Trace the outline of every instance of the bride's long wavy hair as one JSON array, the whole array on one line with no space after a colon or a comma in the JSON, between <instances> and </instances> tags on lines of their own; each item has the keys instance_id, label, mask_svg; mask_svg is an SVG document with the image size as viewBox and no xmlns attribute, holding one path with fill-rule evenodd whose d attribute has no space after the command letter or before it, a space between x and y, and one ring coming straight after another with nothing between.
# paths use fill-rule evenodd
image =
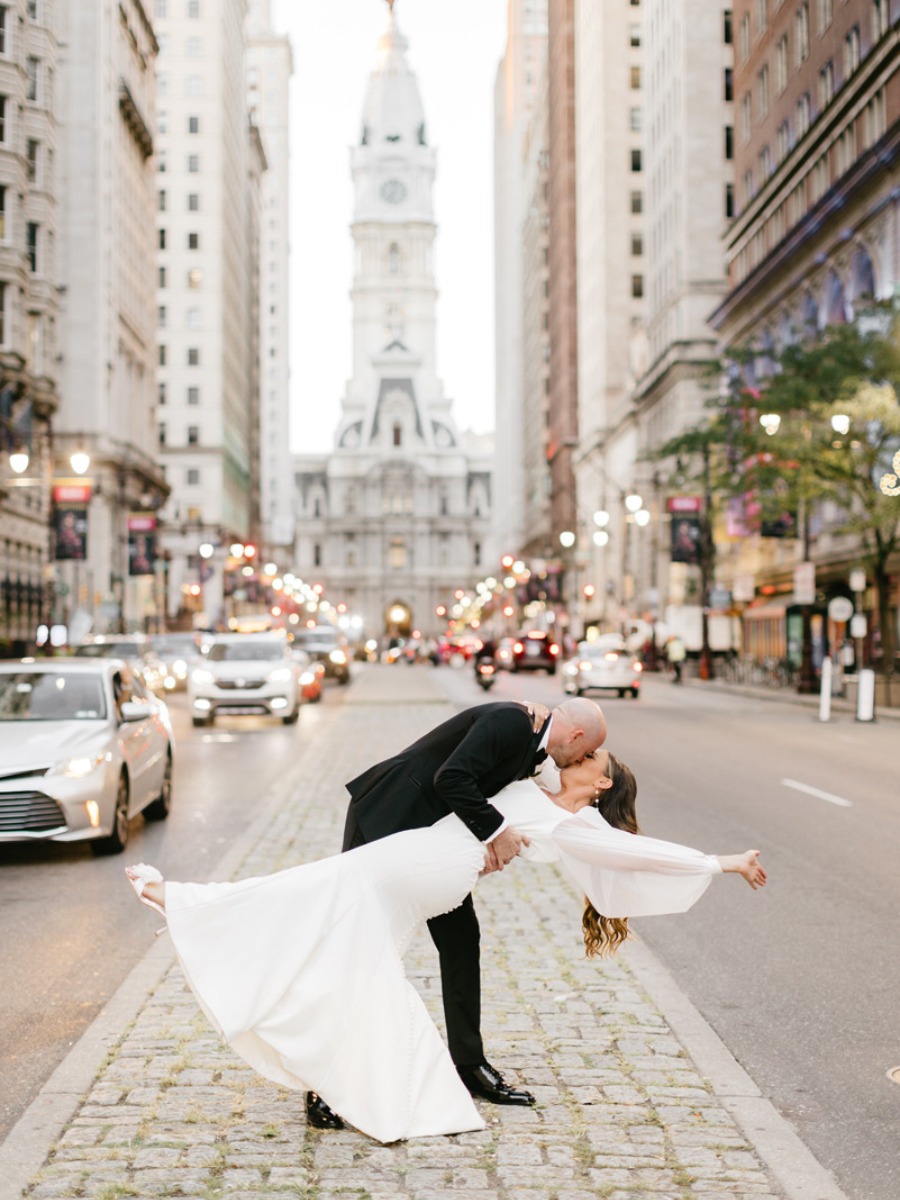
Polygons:
<instances>
[{"instance_id":1,"label":"bride's long wavy hair","mask_svg":"<svg viewBox=\"0 0 900 1200\"><path fill-rule=\"evenodd\" d=\"M607 823L616 828L635 834L640 833L635 808L637 787L633 772L610 752L608 758L608 774L613 784L599 794L599 798L591 802ZM583 936L587 957L611 957L629 937L627 918L609 918L597 912L586 897L582 921Z\"/></svg>"}]
</instances>

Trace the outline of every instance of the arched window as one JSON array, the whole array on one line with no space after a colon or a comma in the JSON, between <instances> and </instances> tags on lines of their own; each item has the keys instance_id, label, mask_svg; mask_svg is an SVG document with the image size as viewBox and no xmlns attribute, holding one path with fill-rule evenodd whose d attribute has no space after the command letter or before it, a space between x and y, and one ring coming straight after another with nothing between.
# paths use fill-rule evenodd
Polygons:
<instances>
[{"instance_id":1,"label":"arched window","mask_svg":"<svg viewBox=\"0 0 900 1200\"><path fill-rule=\"evenodd\" d=\"M808 292L805 297L801 306L800 319L801 334L804 339L813 338L817 336L819 328L818 311L818 306L812 294Z\"/></svg>"},{"instance_id":2,"label":"arched window","mask_svg":"<svg viewBox=\"0 0 900 1200\"><path fill-rule=\"evenodd\" d=\"M396 276L400 274L401 268L401 252L398 243L391 243L388 250L388 271L391 276Z\"/></svg>"},{"instance_id":3,"label":"arched window","mask_svg":"<svg viewBox=\"0 0 900 1200\"><path fill-rule=\"evenodd\" d=\"M393 424L392 435L392 443L394 447L398 447L402 446L402 427L399 421Z\"/></svg>"},{"instance_id":4,"label":"arched window","mask_svg":"<svg viewBox=\"0 0 900 1200\"><path fill-rule=\"evenodd\" d=\"M873 263L865 247L860 246L854 256L852 270L852 296L854 303L862 299L874 299L876 293Z\"/></svg>"},{"instance_id":5,"label":"arched window","mask_svg":"<svg viewBox=\"0 0 900 1200\"><path fill-rule=\"evenodd\" d=\"M832 271L829 276L825 287L824 300L825 325L841 325L847 322L847 313L844 289L841 279L836 272Z\"/></svg>"}]
</instances>

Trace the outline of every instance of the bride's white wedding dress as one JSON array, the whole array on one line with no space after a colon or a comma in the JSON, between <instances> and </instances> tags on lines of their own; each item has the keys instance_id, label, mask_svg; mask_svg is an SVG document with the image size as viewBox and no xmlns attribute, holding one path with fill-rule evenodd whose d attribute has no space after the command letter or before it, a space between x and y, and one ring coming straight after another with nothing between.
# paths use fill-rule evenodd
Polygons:
<instances>
[{"instance_id":1,"label":"bride's white wedding dress","mask_svg":"<svg viewBox=\"0 0 900 1200\"><path fill-rule=\"evenodd\" d=\"M315 1091L348 1122L381 1142L483 1129L485 1125L418 993L405 978L401 955L425 919L456 907L477 882L485 850L457 817L449 816L428 828L403 832L333 857L238 883L166 883L166 922L184 972L202 1008L234 1050L262 1075L289 1088ZM684 911L698 899L719 867L717 860L698 851L612 829L592 807L572 815L549 800L532 781L512 783L491 801L532 843L523 856L532 861L561 861L598 910L608 916L635 916Z\"/></svg>"}]
</instances>

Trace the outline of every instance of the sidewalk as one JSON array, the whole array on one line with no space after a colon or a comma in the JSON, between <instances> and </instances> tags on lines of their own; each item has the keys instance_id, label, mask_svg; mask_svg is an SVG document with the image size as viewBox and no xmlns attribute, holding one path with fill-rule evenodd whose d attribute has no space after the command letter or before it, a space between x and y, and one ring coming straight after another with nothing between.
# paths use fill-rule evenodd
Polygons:
<instances>
[{"instance_id":1,"label":"sidewalk","mask_svg":"<svg viewBox=\"0 0 900 1200\"><path fill-rule=\"evenodd\" d=\"M0 1149L0 1200L181 1196L214 1197L403 1200L508 1200L637 1200L845 1200L841 1191L767 1102L644 945L630 944L611 965L588 962L581 951L579 895L553 868L518 865L479 887L477 905L482 927L485 1038L491 1060L535 1090L539 1106L532 1110L481 1106L491 1125L483 1132L381 1147L352 1130L324 1133L306 1128L302 1098L260 1079L217 1040L186 988L165 936L160 938ZM261 874L336 850L345 812L343 782L372 761L415 738L451 713L430 672L368 666L347 691L344 705L323 711L319 736L306 742L300 717L297 770L280 795L267 798L258 819L215 872L215 878ZM441 1001L436 956L427 935L416 942L408 961L408 976L438 1015ZM135 905L135 919L147 921L149 946L153 916Z\"/></svg>"},{"instance_id":2,"label":"sidewalk","mask_svg":"<svg viewBox=\"0 0 900 1200\"><path fill-rule=\"evenodd\" d=\"M776 687L756 686L735 682L717 677L710 681L701 680L695 675L685 675L683 681L685 685L710 689L728 693L805 707L817 718L820 704L820 694L802 695L797 692L795 686ZM831 696L831 720L841 717L855 719L857 709L854 700L837 696ZM877 705L874 711L875 720L900 720L900 706ZM668 676L664 670L646 677L650 679L665 680ZM900 696L900 683L896 691Z\"/></svg>"}]
</instances>

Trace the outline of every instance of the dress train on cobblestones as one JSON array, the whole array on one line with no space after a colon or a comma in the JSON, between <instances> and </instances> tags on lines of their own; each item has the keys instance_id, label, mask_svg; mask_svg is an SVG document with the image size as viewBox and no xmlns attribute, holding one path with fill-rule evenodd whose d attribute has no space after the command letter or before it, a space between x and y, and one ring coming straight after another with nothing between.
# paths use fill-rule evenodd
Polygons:
<instances>
[{"instance_id":1,"label":"dress train on cobblestones","mask_svg":"<svg viewBox=\"0 0 900 1200\"><path fill-rule=\"evenodd\" d=\"M457 906L477 882L485 849L455 815L428 827L399 833L340 855L240 883L166 883L167 924L184 973L203 1010L236 1052L265 1077L288 1088L315 1091L349 1123L381 1142L478 1130L486 1127L419 995L406 979L401 958L411 938L426 919ZM524 858L564 864L598 910L608 916L636 916L685 911L698 899L720 867L717 859L692 849L612 829L592 807L573 815L557 806L527 779L504 788L491 802L531 841Z\"/></svg>"}]
</instances>

